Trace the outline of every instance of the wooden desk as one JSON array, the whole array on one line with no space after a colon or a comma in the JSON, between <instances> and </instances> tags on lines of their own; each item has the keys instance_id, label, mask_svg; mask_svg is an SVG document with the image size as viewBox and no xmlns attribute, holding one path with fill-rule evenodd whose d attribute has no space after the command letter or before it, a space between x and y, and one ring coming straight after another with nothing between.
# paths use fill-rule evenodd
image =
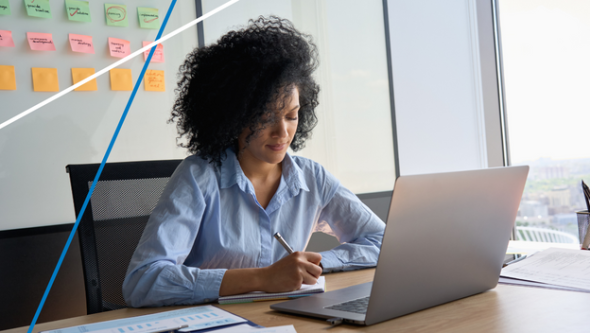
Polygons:
<instances>
[{"instance_id":1,"label":"wooden desk","mask_svg":"<svg viewBox=\"0 0 590 333\"><path fill-rule=\"evenodd\" d=\"M256 323L267 327L293 324L299 333L323 331L331 333L352 331L367 332L498 332L506 333L515 332L532 332L536 333L549 332L587 332L590 328L590 294L536 288L502 285L498 285L495 289L470 297L367 327L354 326L345 324L333 328L323 320L296 316L273 311L268 307L274 302L264 302L241 304L217 305L221 308L248 319ZM168 308L124 309L36 325L34 332L140 315L181 308L179 307L166 307ZM332 290L373 280L374 269L326 275L327 290ZM27 332L28 326L4 331L4 333L22 333Z\"/></svg>"}]
</instances>

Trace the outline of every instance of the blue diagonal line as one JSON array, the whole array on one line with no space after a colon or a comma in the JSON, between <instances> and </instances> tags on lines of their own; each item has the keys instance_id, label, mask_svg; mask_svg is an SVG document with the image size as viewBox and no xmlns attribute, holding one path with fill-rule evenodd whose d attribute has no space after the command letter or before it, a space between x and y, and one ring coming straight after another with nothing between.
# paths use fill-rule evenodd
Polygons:
<instances>
[{"instance_id":1,"label":"blue diagonal line","mask_svg":"<svg viewBox=\"0 0 590 333\"><path fill-rule=\"evenodd\" d=\"M79 213L73 228L66 243L43 296L27 333L31 333L36 323L60 268L83 215L89 202L93 192L112 149L131 106L137 91L142 81L157 46L157 45L152 47L136 83L123 113L98 170L87 196ZM170 15L175 5L176 0L172 0L162 24L157 35L156 40L160 39L163 32L167 24Z\"/></svg>"}]
</instances>

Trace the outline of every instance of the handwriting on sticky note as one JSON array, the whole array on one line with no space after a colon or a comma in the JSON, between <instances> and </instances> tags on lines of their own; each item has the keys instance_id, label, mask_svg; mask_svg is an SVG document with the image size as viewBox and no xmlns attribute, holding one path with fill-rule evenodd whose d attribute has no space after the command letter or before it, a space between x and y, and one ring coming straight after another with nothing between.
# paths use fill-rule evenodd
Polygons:
<instances>
[{"instance_id":1,"label":"handwriting on sticky note","mask_svg":"<svg viewBox=\"0 0 590 333\"><path fill-rule=\"evenodd\" d=\"M29 45L32 50L43 51L55 51L56 49L52 38L52 34L48 33L41 33L27 32L27 37Z\"/></svg>"},{"instance_id":2,"label":"handwriting on sticky note","mask_svg":"<svg viewBox=\"0 0 590 333\"><path fill-rule=\"evenodd\" d=\"M91 36L73 34L69 34L69 39L72 51L77 52L95 54Z\"/></svg>"},{"instance_id":3,"label":"handwriting on sticky note","mask_svg":"<svg viewBox=\"0 0 590 333\"><path fill-rule=\"evenodd\" d=\"M59 91L59 87L58 76L57 68L32 68L33 83L34 91L37 92L55 92Z\"/></svg>"},{"instance_id":4,"label":"handwriting on sticky note","mask_svg":"<svg viewBox=\"0 0 590 333\"><path fill-rule=\"evenodd\" d=\"M147 70L144 77L144 89L147 91L152 91L165 92L165 78L163 70Z\"/></svg>"},{"instance_id":5,"label":"handwriting on sticky note","mask_svg":"<svg viewBox=\"0 0 590 333\"><path fill-rule=\"evenodd\" d=\"M139 23L141 28L148 29L157 29L160 27L159 14L159 10L155 8L141 7L137 7Z\"/></svg>"},{"instance_id":6,"label":"handwriting on sticky note","mask_svg":"<svg viewBox=\"0 0 590 333\"><path fill-rule=\"evenodd\" d=\"M108 41L109 45L110 55L114 57L123 58L130 54L130 42L126 40L115 38L108 37Z\"/></svg>"},{"instance_id":7,"label":"handwriting on sticky note","mask_svg":"<svg viewBox=\"0 0 590 333\"><path fill-rule=\"evenodd\" d=\"M68 20L72 21L85 22L91 22L90 10L88 1L66 0L65 3Z\"/></svg>"},{"instance_id":8,"label":"handwriting on sticky note","mask_svg":"<svg viewBox=\"0 0 590 333\"><path fill-rule=\"evenodd\" d=\"M132 74L131 69L120 69L116 68L110 70L110 74L111 90L116 91L130 91L133 89L132 78Z\"/></svg>"},{"instance_id":9,"label":"handwriting on sticky note","mask_svg":"<svg viewBox=\"0 0 590 333\"><path fill-rule=\"evenodd\" d=\"M151 62L158 63L163 63L164 61L164 55L163 46L162 44L158 44L154 53L152 57ZM146 61L148 56L151 49L147 49L149 50L144 51L144 61ZM150 44L152 42L147 41L143 41L143 47L144 47Z\"/></svg>"},{"instance_id":10,"label":"handwriting on sticky note","mask_svg":"<svg viewBox=\"0 0 590 333\"><path fill-rule=\"evenodd\" d=\"M16 90L16 81L15 70L14 66L0 65L0 90Z\"/></svg>"},{"instance_id":11,"label":"handwriting on sticky note","mask_svg":"<svg viewBox=\"0 0 590 333\"><path fill-rule=\"evenodd\" d=\"M0 30L0 46L7 47L15 47L15 45L12 36L12 32L7 30Z\"/></svg>"},{"instance_id":12,"label":"handwriting on sticky note","mask_svg":"<svg viewBox=\"0 0 590 333\"><path fill-rule=\"evenodd\" d=\"M107 25L111 26L115 26L126 27L128 24L127 13L127 9L126 5L110 4L106 3L105 6L105 13Z\"/></svg>"},{"instance_id":13,"label":"handwriting on sticky note","mask_svg":"<svg viewBox=\"0 0 590 333\"><path fill-rule=\"evenodd\" d=\"M27 15L35 17L47 18L51 18L50 0L23 0L24 2L27 13Z\"/></svg>"},{"instance_id":14,"label":"handwriting on sticky note","mask_svg":"<svg viewBox=\"0 0 590 333\"><path fill-rule=\"evenodd\" d=\"M0 0L0 15L11 15L10 4L9 0Z\"/></svg>"},{"instance_id":15,"label":"handwriting on sticky note","mask_svg":"<svg viewBox=\"0 0 590 333\"><path fill-rule=\"evenodd\" d=\"M92 75L96 72L94 68L71 68L73 84L75 84ZM93 79L88 82L74 89L76 91L97 91L97 86L96 79Z\"/></svg>"}]
</instances>

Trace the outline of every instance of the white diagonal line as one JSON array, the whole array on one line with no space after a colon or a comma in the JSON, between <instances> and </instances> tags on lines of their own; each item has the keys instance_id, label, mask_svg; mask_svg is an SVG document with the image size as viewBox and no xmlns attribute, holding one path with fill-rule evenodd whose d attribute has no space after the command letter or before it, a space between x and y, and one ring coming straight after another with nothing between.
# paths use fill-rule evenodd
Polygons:
<instances>
[{"instance_id":1,"label":"white diagonal line","mask_svg":"<svg viewBox=\"0 0 590 333\"><path fill-rule=\"evenodd\" d=\"M0 130L14 122L30 114L49 103L59 98L78 87L90 81L116 67L124 63L138 55L171 38L181 32L193 26L220 11L234 4L241 0L231 0L200 17L184 25L161 38L143 47L114 63L104 68L98 72L63 90L19 114L0 124Z\"/></svg>"}]
</instances>

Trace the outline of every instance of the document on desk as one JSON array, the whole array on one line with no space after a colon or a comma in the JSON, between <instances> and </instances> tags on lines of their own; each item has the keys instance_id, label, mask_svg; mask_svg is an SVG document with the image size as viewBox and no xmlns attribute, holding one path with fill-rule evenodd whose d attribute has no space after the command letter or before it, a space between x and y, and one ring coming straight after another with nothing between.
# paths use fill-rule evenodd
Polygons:
<instances>
[{"instance_id":1,"label":"document on desk","mask_svg":"<svg viewBox=\"0 0 590 333\"><path fill-rule=\"evenodd\" d=\"M566 249L555 248L551 248L537 253L526 259L508 266L502 269L501 276L505 277L556 285L587 290L590 290L590 251Z\"/></svg>"},{"instance_id":2,"label":"document on desk","mask_svg":"<svg viewBox=\"0 0 590 333\"><path fill-rule=\"evenodd\" d=\"M513 285L531 287L549 289L572 291L579 292L590 293L590 290L562 286L553 284L549 284L536 282L525 280L511 278L505 277L500 277L498 283L501 284Z\"/></svg>"},{"instance_id":3,"label":"document on desk","mask_svg":"<svg viewBox=\"0 0 590 333\"><path fill-rule=\"evenodd\" d=\"M242 325L237 325L226 328L218 329L220 330L215 330L215 333L241 333L245 332L262 333L297 333L293 325L280 326L276 327L257 328L247 324L240 324Z\"/></svg>"},{"instance_id":4,"label":"document on desk","mask_svg":"<svg viewBox=\"0 0 590 333\"><path fill-rule=\"evenodd\" d=\"M147 333L177 330L182 327L186 327L181 331L192 331L228 325L247 321L245 319L223 310L209 305L170 311L147 315L77 326L53 330L45 331L43 333L78 333L82 332L87 333Z\"/></svg>"}]
</instances>

